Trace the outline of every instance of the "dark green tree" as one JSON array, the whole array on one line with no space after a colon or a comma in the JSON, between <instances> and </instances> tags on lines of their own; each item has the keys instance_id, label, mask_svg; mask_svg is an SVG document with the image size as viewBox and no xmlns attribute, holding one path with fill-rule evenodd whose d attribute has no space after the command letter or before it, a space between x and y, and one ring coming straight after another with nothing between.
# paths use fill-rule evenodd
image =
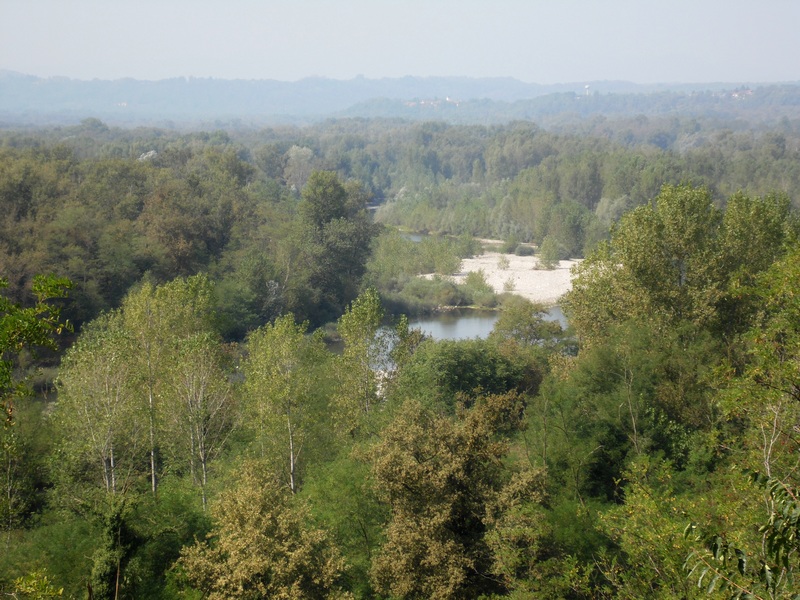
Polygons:
<instances>
[{"instance_id":1,"label":"dark green tree","mask_svg":"<svg viewBox=\"0 0 800 600\"><path fill-rule=\"evenodd\" d=\"M298 218L288 242L289 261L286 266L286 292L287 308L316 325L335 319L341 315L347 303L356 298L369 254L371 242L377 231L366 212L365 196L356 186L349 191L333 172L314 171L311 175L304 189L298 211Z\"/></svg>"},{"instance_id":2,"label":"dark green tree","mask_svg":"<svg viewBox=\"0 0 800 600\"><path fill-rule=\"evenodd\" d=\"M399 598L415 599L430 598L434 599L477 598L484 594L502 591L502 583L493 576L492 552L487 538L487 515L503 485L502 461L508 450L500 435L517 430L521 424L522 404L518 395L512 394L480 397L470 409L460 406L455 418L442 415L412 400L404 405L372 451L373 474L379 495L388 503L392 517L385 530L386 541L372 563L372 576L375 587L381 592Z\"/></svg>"}]
</instances>

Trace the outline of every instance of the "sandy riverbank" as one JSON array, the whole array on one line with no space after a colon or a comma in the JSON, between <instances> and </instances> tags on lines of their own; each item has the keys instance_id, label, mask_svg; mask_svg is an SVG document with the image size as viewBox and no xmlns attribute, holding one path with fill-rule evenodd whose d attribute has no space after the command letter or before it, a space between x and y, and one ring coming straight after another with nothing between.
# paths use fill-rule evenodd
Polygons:
<instances>
[{"instance_id":1,"label":"sandy riverbank","mask_svg":"<svg viewBox=\"0 0 800 600\"><path fill-rule=\"evenodd\" d=\"M483 270L487 283L498 293L504 293L507 281L513 283L513 292L532 301L548 305L557 304L560 297L571 289L571 267L580 262L579 260L564 260L553 270L535 269L538 259L533 256L519 256L494 252L487 252L479 256L463 260L460 273L454 275L454 281L462 284L468 272ZM502 256L508 260L507 268L501 268L500 262Z\"/></svg>"}]
</instances>

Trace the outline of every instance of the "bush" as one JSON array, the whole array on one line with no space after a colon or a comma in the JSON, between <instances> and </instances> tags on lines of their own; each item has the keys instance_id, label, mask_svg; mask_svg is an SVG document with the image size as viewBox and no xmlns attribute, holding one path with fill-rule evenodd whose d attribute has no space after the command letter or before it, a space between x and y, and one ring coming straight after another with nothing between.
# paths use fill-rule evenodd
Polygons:
<instances>
[{"instance_id":1,"label":"bush","mask_svg":"<svg viewBox=\"0 0 800 600\"><path fill-rule=\"evenodd\" d=\"M399 299L419 309L432 309L438 306L456 306L468 304L467 298L463 290L449 280L441 277L434 277L433 279L415 278L410 280L399 295Z\"/></svg>"},{"instance_id":2,"label":"bush","mask_svg":"<svg viewBox=\"0 0 800 600\"><path fill-rule=\"evenodd\" d=\"M500 252L507 254L514 254L519 246L519 241L515 236L511 236L510 238L503 243L500 247Z\"/></svg>"},{"instance_id":3,"label":"bush","mask_svg":"<svg viewBox=\"0 0 800 600\"><path fill-rule=\"evenodd\" d=\"M474 293L485 292L493 292L491 286L487 283L484 271L481 268L481 270L469 272L466 277L464 282L464 286L469 291Z\"/></svg>"},{"instance_id":4,"label":"bush","mask_svg":"<svg viewBox=\"0 0 800 600\"><path fill-rule=\"evenodd\" d=\"M494 308L497 304L497 297L493 291L485 292L487 291L482 291L473 294L471 304L478 307L485 308Z\"/></svg>"},{"instance_id":5,"label":"bush","mask_svg":"<svg viewBox=\"0 0 800 600\"><path fill-rule=\"evenodd\" d=\"M561 255L559 244L551 235L544 238L544 239L540 247L538 267L539 268L551 270L558 266Z\"/></svg>"},{"instance_id":6,"label":"bush","mask_svg":"<svg viewBox=\"0 0 800 600\"><path fill-rule=\"evenodd\" d=\"M493 289L486 281L485 274L481 269L467 274L463 286L465 293L469 299L471 304L478 306L489 308L494 307L497 303L497 299Z\"/></svg>"}]
</instances>

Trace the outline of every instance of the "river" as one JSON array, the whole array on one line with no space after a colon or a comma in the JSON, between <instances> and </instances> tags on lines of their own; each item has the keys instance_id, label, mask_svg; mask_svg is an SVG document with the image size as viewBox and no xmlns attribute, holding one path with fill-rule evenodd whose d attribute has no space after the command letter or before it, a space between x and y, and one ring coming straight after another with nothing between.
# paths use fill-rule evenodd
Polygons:
<instances>
[{"instance_id":1,"label":"river","mask_svg":"<svg viewBox=\"0 0 800 600\"><path fill-rule=\"evenodd\" d=\"M409 325L414 328L418 328L436 340L453 340L479 338L487 338L499 317L499 312L495 311L465 310L454 310L416 319L410 320ZM554 306L549 309L544 319L548 320L559 321L562 327L568 326L560 306Z\"/></svg>"}]
</instances>

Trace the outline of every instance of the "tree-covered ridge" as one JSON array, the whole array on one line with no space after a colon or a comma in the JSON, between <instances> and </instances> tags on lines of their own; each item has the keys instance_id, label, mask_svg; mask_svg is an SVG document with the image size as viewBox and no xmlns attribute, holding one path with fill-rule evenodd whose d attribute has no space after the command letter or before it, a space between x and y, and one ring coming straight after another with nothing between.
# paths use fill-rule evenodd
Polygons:
<instances>
[{"instance_id":1,"label":"tree-covered ridge","mask_svg":"<svg viewBox=\"0 0 800 600\"><path fill-rule=\"evenodd\" d=\"M269 80L229 80L209 78L181 77L155 81L142 81L128 78L114 81L83 81L60 77L42 78L0 70L0 118L9 123L63 123L87 113L127 126L171 120L181 125L227 120L232 124L311 122L342 115L355 118L401 118L411 120L443 120L460 123L506 123L514 119L571 121L589 115L649 115L680 114L768 121L794 112L798 96L797 84L700 83L690 84L638 84L621 81L589 81L546 85L524 82L508 77L480 78L456 77L412 77L372 79L361 77L346 81L315 77L289 82Z\"/></svg>"}]
</instances>

